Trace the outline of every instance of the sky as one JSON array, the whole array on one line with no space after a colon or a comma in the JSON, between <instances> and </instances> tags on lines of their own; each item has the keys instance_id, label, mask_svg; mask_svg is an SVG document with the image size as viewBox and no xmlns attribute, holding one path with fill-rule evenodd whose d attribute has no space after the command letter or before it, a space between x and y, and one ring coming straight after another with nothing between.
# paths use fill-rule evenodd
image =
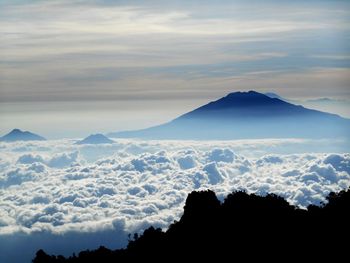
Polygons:
<instances>
[{"instance_id":1,"label":"sky","mask_svg":"<svg viewBox=\"0 0 350 263\"><path fill-rule=\"evenodd\" d=\"M0 0L0 132L3 134L14 128L28 129L50 138L71 137L82 137L94 132L107 132L147 127L167 121L196 107L234 91L250 90L275 92L284 97L300 101L329 98L336 102L341 100L342 105L329 103L320 108L350 117L349 103L350 99L350 26L350 1L127 1L6 1Z\"/></svg>"},{"instance_id":2,"label":"sky","mask_svg":"<svg viewBox=\"0 0 350 263\"><path fill-rule=\"evenodd\" d=\"M75 138L85 137L92 133L105 133L148 127L168 121L197 107L236 91L274 92L294 103L350 117L350 1L222 0L135 1L87 0L54 0L50 1L0 0L0 136L15 128L31 131L52 140L33 142L0 143L0 262L30 262L36 250L43 247L48 253L70 253L103 245L113 248L125 246L128 234L140 231L152 225L166 228L173 220L179 220L187 194L196 189L213 189L222 200L230 191L241 189L260 194L275 193L285 197L289 202L302 207L312 204L320 204L330 192L349 188L350 182L350 169L349 140L334 139L328 140L280 139L221 141L150 141L117 139L114 144L98 145L75 145Z\"/></svg>"}]
</instances>

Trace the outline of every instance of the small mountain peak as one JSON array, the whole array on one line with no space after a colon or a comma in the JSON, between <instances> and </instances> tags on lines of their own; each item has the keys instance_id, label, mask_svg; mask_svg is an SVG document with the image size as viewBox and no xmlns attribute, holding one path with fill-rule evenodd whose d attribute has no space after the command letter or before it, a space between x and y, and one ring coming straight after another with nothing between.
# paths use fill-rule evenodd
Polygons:
<instances>
[{"instance_id":1,"label":"small mountain peak","mask_svg":"<svg viewBox=\"0 0 350 263\"><path fill-rule=\"evenodd\" d=\"M84 139L80 141L76 142L76 144L110 144L115 142L104 135L102 134L93 134L91 135L90 135Z\"/></svg>"},{"instance_id":2,"label":"small mountain peak","mask_svg":"<svg viewBox=\"0 0 350 263\"><path fill-rule=\"evenodd\" d=\"M13 129L10 133L23 133L23 131L17 128Z\"/></svg>"},{"instance_id":3,"label":"small mountain peak","mask_svg":"<svg viewBox=\"0 0 350 263\"><path fill-rule=\"evenodd\" d=\"M15 128L10 132L2 137L0 137L0 141L12 142L13 141L41 141L46 140L45 138L36 134L32 133L28 131L23 131L17 128Z\"/></svg>"}]
</instances>

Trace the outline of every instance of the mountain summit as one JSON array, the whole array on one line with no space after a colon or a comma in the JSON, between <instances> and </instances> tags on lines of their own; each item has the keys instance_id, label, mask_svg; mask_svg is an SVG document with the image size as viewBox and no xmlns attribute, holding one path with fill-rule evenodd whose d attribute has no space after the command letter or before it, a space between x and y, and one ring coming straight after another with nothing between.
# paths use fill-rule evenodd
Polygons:
<instances>
[{"instance_id":1,"label":"mountain summit","mask_svg":"<svg viewBox=\"0 0 350 263\"><path fill-rule=\"evenodd\" d=\"M297 106L289 103L277 98L272 98L266 95L253 91L247 92L239 92L231 93L224 97L216 101L211 102L190 112L179 117L177 120L185 118L202 118L206 119L210 118L219 119L225 119L232 120L230 119L253 118L257 117L262 118L269 118L279 116L283 116L299 114L305 114L307 110L301 106Z\"/></svg>"},{"instance_id":2,"label":"mountain summit","mask_svg":"<svg viewBox=\"0 0 350 263\"><path fill-rule=\"evenodd\" d=\"M45 138L36 134L32 133L28 131L23 131L19 129L14 129L9 133L7 134L2 137L0 137L0 141L8 142L19 141L41 141L46 140Z\"/></svg>"},{"instance_id":3,"label":"mountain summit","mask_svg":"<svg viewBox=\"0 0 350 263\"><path fill-rule=\"evenodd\" d=\"M272 98L264 94L253 91L247 92L235 92L215 101L211 102L181 116L168 123L146 129L135 131L128 131L109 134L112 137L133 137L155 139L243 139L268 138L332 138L347 137L350 133L350 120L341 117L337 115L310 109L284 101L278 98Z\"/></svg>"}]
</instances>

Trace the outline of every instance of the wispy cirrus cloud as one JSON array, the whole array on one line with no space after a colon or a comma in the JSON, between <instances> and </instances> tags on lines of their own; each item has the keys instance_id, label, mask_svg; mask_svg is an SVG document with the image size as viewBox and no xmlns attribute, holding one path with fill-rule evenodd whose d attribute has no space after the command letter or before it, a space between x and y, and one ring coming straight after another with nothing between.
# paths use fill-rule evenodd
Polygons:
<instances>
[{"instance_id":1,"label":"wispy cirrus cloud","mask_svg":"<svg viewBox=\"0 0 350 263\"><path fill-rule=\"evenodd\" d=\"M65 90L69 89L80 94L82 100L94 98L93 89L98 86L102 91L101 99L112 98L117 99L125 88L131 90L130 97L134 96L132 90L136 88L143 94L147 94L150 87L171 94L176 92L176 84L164 89L162 82L172 81L173 78L189 82L194 90L200 90L207 77L216 77L211 74L212 68L219 72L234 72L235 68L245 67L247 72L275 69L273 63L281 69L292 70L285 65L289 62L294 65L293 70L301 71L323 65L314 60L309 61L300 54L294 59L295 53L301 45L312 51L310 40L318 41L317 31L319 35L329 36L331 30L340 34L348 30L346 16L340 3L328 6L293 5L269 3L250 6L238 1L221 5L205 4L197 7L196 3L189 4L184 2L178 5L135 2L128 5L93 1L88 2L72 1L55 1L14 4L10 1L2 5L0 25L2 55L0 69L2 77L2 99L8 101L59 99L66 100ZM320 43L320 48L335 52L347 48L340 43L336 44ZM196 74L203 82L191 82L188 74L200 70L204 74ZM141 87L129 80L131 77L136 83L148 78L154 84ZM211 97L223 88L213 85ZM237 77L243 74L238 72Z\"/></svg>"}]
</instances>

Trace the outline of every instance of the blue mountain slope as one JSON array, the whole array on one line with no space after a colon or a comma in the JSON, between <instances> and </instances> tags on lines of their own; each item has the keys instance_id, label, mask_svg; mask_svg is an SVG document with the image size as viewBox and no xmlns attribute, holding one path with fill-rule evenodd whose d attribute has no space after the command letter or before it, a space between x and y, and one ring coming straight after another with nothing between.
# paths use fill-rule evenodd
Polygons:
<instances>
[{"instance_id":1,"label":"blue mountain slope","mask_svg":"<svg viewBox=\"0 0 350 263\"><path fill-rule=\"evenodd\" d=\"M0 141L8 142L19 141L41 141L46 140L45 138L36 134L32 133L28 131L22 131L19 129L14 129L9 133L7 134L2 137L0 137Z\"/></svg>"},{"instance_id":2,"label":"blue mountain slope","mask_svg":"<svg viewBox=\"0 0 350 263\"><path fill-rule=\"evenodd\" d=\"M271 92L267 92L263 94L271 98L275 98L279 99L283 101L290 102L290 103L292 102L288 99L282 97L275 93Z\"/></svg>"},{"instance_id":3,"label":"blue mountain slope","mask_svg":"<svg viewBox=\"0 0 350 263\"><path fill-rule=\"evenodd\" d=\"M341 117L337 115L309 109L283 101L277 98L271 98L263 94L252 91L247 92L239 92L231 93L220 99L209 103L179 117L168 123L142 130L121 132L109 134L112 137L134 137L156 139L232 139L255 138L331 138L348 137L350 129L350 120Z\"/></svg>"}]
</instances>

